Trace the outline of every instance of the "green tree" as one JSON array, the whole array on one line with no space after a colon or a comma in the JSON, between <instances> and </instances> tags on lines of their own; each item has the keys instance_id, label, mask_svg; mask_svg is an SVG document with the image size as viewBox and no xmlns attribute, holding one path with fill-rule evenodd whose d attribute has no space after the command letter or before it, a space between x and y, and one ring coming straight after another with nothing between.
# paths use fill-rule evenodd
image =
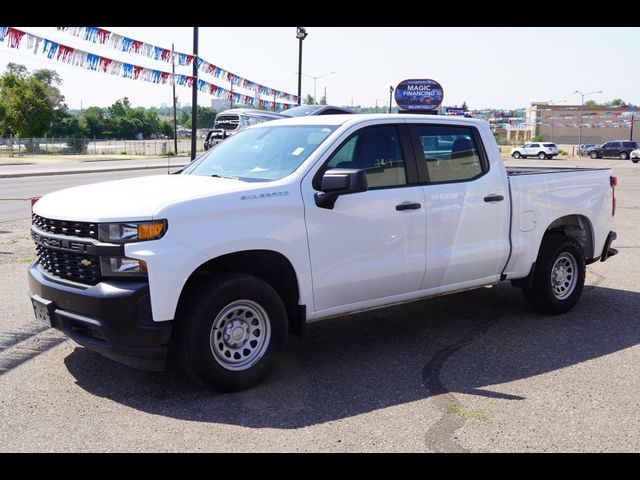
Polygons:
<instances>
[{"instance_id":1,"label":"green tree","mask_svg":"<svg viewBox=\"0 0 640 480\"><path fill-rule=\"evenodd\" d=\"M308 105L312 105L315 104L315 100L314 97L309 94L307 94L307 95L305 98L303 103Z\"/></svg>"},{"instance_id":2,"label":"green tree","mask_svg":"<svg viewBox=\"0 0 640 480\"><path fill-rule=\"evenodd\" d=\"M172 123L166 120L163 120L160 124L160 133L170 138L173 138L174 132Z\"/></svg>"},{"instance_id":3,"label":"green tree","mask_svg":"<svg viewBox=\"0 0 640 480\"><path fill-rule=\"evenodd\" d=\"M198 106L197 109L197 120L198 128L213 128L213 127L217 112L212 108L208 107Z\"/></svg>"},{"instance_id":4,"label":"green tree","mask_svg":"<svg viewBox=\"0 0 640 480\"><path fill-rule=\"evenodd\" d=\"M464 113L468 112L468 107L465 100L464 102L463 100L462 108Z\"/></svg>"},{"instance_id":5,"label":"green tree","mask_svg":"<svg viewBox=\"0 0 640 480\"><path fill-rule=\"evenodd\" d=\"M5 135L9 133L23 137L31 137L42 136L49 132L59 111L66 111L67 107L64 103L64 98L57 87L61 82L60 78L57 73L51 70L37 70L31 75L23 65L8 63L6 72L0 78L0 132Z\"/></svg>"},{"instance_id":6,"label":"green tree","mask_svg":"<svg viewBox=\"0 0 640 480\"><path fill-rule=\"evenodd\" d=\"M319 104L322 105L327 105L327 101L326 96L322 96L324 97L321 97Z\"/></svg>"},{"instance_id":7,"label":"green tree","mask_svg":"<svg viewBox=\"0 0 640 480\"><path fill-rule=\"evenodd\" d=\"M617 99L615 99L610 102L610 105L615 106L627 105L627 102L619 98Z\"/></svg>"},{"instance_id":8,"label":"green tree","mask_svg":"<svg viewBox=\"0 0 640 480\"><path fill-rule=\"evenodd\" d=\"M106 124L104 110L100 107L93 106L86 109L80 120L81 126L89 137L101 138L105 137L105 132L104 134Z\"/></svg>"},{"instance_id":9,"label":"green tree","mask_svg":"<svg viewBox=\"0 0 640 480\"><path fill-rule=\"evenodd\" d=\"M585 102L584 101L584 106L589 107L595 107L600 105L594 100L589 100Z\"/></svg>"}]
</instances>

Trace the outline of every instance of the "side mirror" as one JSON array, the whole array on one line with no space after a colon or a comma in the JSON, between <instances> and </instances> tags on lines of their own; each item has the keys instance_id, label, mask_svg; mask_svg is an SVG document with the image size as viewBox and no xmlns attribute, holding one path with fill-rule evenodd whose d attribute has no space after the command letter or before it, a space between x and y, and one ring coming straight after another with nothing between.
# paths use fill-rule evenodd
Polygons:
<instances>
[{"instance_id":1,"label":"side mirror","mask_svg":"<svg viewBox=\"0 0 640 480\"><path fill-rule=\"evenodd\" d=\"M338 196L366 191L368 187L365 171L361 169L329 169L324 174L322 178L321 187L322 191L315 194L315 203L319 208L333 209Z\"/></svg>"}]
</instances>

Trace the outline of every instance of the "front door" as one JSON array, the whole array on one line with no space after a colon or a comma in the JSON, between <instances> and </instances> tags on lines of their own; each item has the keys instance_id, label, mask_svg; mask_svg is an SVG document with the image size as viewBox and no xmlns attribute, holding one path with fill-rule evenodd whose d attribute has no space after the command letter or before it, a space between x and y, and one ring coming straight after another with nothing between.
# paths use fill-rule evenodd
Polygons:
<instances>
[{"instance_id":1,"label":"front door","mask_svg":"<svg viewBox=\"0 0 640 480\"><path fill-rule=\"evenodd\" d=\"M390 125L369 127L358 130L342 143L329 157L312 182L303 182L303 194L313 283L315 310L318 311L375 300L380 302L383 298L416 291L420 288L425 269L425 222L424 193L422 187L411 183L416 178L413 161L413 154L404 125ZM320 208L315 204L314 195L320 188L319 180L323 172L330 168L352 168L365 170L369 187L368 191L339 197L333 209Z\"/></svg>"}]
</instances>

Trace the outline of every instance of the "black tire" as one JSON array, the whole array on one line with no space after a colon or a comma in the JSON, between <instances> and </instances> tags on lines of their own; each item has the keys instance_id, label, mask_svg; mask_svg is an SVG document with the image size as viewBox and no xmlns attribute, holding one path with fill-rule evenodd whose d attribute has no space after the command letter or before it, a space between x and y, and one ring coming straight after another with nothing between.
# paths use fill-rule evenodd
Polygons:
<instances>
[{"instance_id":1,"label":"black tire","mask_svg":"<svg viewBox=\"0 0 640 480\"><path fill-rule=\"evenodd\" d=\"M235 273L225 273L211 276L201 282L181 303L176 320L174 345L178 359L184 371L194 380L220 391L230 392L250 388L263 381L275 367L286 342L288 321L285 307L279 295L268 283L251 275ZM225 332L236 322L241 323L245 320L241 310L242 302L248 302L266 315L266 322L270 325L257 333L263 335L264 341L261 340L260 354L245 368L240 370L228 368L234 358L230 357L229 364L225 366L219 358L224 348L230 352L233 347L223 346L223 339L214 340ZM251 348L248 344L255 340L238 339L246 346L244 356ZM214 324L220 317L223 327L226 320L226 328L214 329ZM247 336L251 334L250 330L254 328L248 321L245 328ZM233 305L229 315L219 315ZM236 329L231 327L230 332L235 335ZM242 327L238 331L242 333Z\"/></svg>"},{"instance_id":2,"label":"black tire","mask_svg":"<svg viewBox=\"0 0 640 480\"><path fill-rule=\"evenodd\" d=\"M627 152L620 152L619 154L619 158L622 160L626 160L630 157L629 156Z\"/></svg>"},{"instance_id":3,"label":"black tire","mask_svg":"<svg viewBox=\"0 0 640 480\"><path fill-rule=\"evenodd\" d=\"M536 311L543 314L556 315L570 311L580 298L585 283L585 262L583 253L579 244L571 238L560 234L547 234L543 239L536 262L532 287L531 289L523 289L524 296L528 304ZM569 282L573 287L571 293L558 291L564 283L556 284L552 278L554 266L558 262L575 259L575 266L562 272L563 280ZM560 299L565 293L566 297Z\"/></svg>"},{"instance_id":4,"label":"black tire","mask_svg":"<svg viewBox=\"0 0 640 480\"><path fill-rule=\"evenodd\" d=\"M518 152L514 152L512 155L512 156L514 159L518 159L521 158L521 154Z\"/></svg>"},{"instance_id":5,"label":"black tire","mask_svg":"<svg viewBox=\"0 0 640 480\"><path fill-rule=\"evenodd\" d=\"M553 159L554 156L552 155L548 155L547 154L546 159Z\"/></svg>"},{"instance_id":6,"label":"black tire","mask_svg":"<svg viewBox=\"0 0 640 480\"><path fill-rule=\"evenodd\" d=\"M634 163L638 163L640 161L636 159L631 161Z\"/></svg>"},{"instance_id":7,"label":"black tire","mask_svg":"<svg viewBox=\"0 0 640 480\"><path fill-rule=\"evenodd\" d=\"M595 159L599 158L598 157L598 156L597 152L592 152L589 154L590 158Z\"/></svg>"},{"instance_id":8,"label":"black tire","mask_svg":"<svg viewBox=\"0 0 640 480\"><path fill-rule=\"evenodd\" d=\"M539 152L538 155L537 155L540 160L542 160L546 159L546 154L543 152Z\"/></svg>"}]
</instances>

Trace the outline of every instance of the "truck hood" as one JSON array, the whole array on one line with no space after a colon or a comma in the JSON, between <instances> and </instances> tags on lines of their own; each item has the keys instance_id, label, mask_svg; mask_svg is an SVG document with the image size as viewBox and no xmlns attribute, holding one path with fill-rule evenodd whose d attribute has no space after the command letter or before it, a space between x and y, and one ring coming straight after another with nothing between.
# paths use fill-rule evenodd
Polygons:
<instances>
[{"instance_id":1,"label":"truck hood","mask_svg":"<svg viewBox=\"0 0 640 480\"><path fill-rule=\"evenodd\" d=\"M34 206L34 214L53 219L94 222L127 221L151 219L165 205L180 201L237 191L242 191L254 188L256 184L244 182L240 180L189 175L158 175L121 180L111 181L63 189L43 196Z\"/></svg>"}]
</instances>

